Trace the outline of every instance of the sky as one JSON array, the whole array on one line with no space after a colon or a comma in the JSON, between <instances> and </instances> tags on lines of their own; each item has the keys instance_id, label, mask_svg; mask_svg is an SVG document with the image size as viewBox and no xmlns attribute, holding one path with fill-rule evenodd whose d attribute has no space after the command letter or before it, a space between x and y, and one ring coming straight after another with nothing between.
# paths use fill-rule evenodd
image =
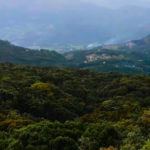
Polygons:
<instances>
[{"instance_id":1,"label":"sky","mask_svg":"<svg viewBox=\"0 0 150 150\"><path fill-rule=\"evenodd\" d=\"M47 39L55 39L54 42L56 44L59 39L66 42L71 41L88 41L92 42L101 39L108 40L116 38L121 39L120 35L123 36L123 40L130 39L135 39L144 35L150 33L150 22L149 15L150 9L145 9L144 7L150 7L150 0L0 0L0 39L8 40L18 44L18 45L29 46L35 43L37 43L33 45L38 45L40 43L44 44L46 39L49 44L49 42ZM130 6L139 6L137 7L128 7ZM34 39L34 42L31 41ZM28 41L30 42L28 45Z\"/></svg>"},{"instance_id":2,"label":"sky","mask_svg":"<svg viewBox=\"0 0 150 150\"><path fill-rule=\"evenodd\" d=\"M150 5L150 0L90 0L92 1L88 0L84 0L90 2L91 2L91 1L96 4L103 6L110 7L111 8L112 6L112 8L120 6L130 5L134 5L147 7L148 5L149 3Z\"/></svg>"},{"instance_id":3,"label":"sky","mask_svg":"<svg viewBox=\"0 0 150 150\"><path fill-rule=\"evenodd\" d=\"M97 5L105 7L114 8L127 5L135 5L145 7L150 7L150 0L0 0L0 8L15 9L18 7L22 7L30 9L35 9L39 10L48 9L65 8L69 5L73 5L79 3L77 4L84 3L90 3L94 5Z\"/></svg>"}]
</instances>

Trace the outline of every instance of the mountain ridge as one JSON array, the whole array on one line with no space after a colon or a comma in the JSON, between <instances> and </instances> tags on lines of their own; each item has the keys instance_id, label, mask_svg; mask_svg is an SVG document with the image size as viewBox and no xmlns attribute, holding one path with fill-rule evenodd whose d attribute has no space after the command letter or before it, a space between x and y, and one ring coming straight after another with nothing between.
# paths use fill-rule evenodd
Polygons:
<instances>
[{"instance_id":1,"label":"mountain ridge","mask_svg":"<svg viewBox=\"0 0 150 150\"><path fill-rule=\"evenodd\" d=\"M55 66L67 68L85 69L89 69L93 71L104 72L112 72L133 73L146 74L150 74L150 35L147 36L139 40L133 40L123 44L115 45L107 45L99 47L89 50L82 50L67 52L69 53L60 54L54 51L42 50L35 50L16 46L12 44L7 41L0 41L0 62L10 62L16 64L36 66Z\"/></svg>"},{"instance_id":2,"label":"mountain ridge","mask_svg":"<svg viewBox=\"0 0 150 150\"><path fill-rule=\"evenodd\" d=\"M59 64L60 66L61 64L61 63L65 62L65 60L64 56L60 54L55 51L51 51L40 49L42 50L35 50L27 48L19 47L21 46L16 46L7 41L0 40L0 62L9 62L17 64L31 65L46 66L54 65L54 66Z\"/></svg>"},{"instance_id":3,"label":"mountain ridge","mask_svg":"<svg viewBox=\"0 0 150 150\"><path fill-rule=\"evenodd\" d=\"M94 71L104 72L117 71L125 73L150 73L150 46L150 35L147 36L139 40L134 40L127 42L123 44L113 45L106 45L95 48L91 50L83 51L77 51L65 53L66 59L67 59L71 62L73 67L88 69L90 69Z\"/></svg>"}]
</instances>

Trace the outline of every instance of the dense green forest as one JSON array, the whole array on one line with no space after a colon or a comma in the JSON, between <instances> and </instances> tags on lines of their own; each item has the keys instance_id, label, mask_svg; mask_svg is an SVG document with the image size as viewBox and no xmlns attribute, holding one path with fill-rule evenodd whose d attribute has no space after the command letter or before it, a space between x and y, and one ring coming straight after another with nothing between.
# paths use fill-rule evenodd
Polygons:
<instances>
[{"instance_id":1,"label":"dense green forest","mask_svg":"<svg viewBox=\"0 0 150 150\"><path fill-rule=\"evenodd\" d=\"M95 73L88 70L66 69L51 67L38 67L20 66L7 63L0 65L0 150L100 150L149 150L150 148L150 89L150 77L145 75L126 75L119 73Z\"/></svg>"}]
</instances>

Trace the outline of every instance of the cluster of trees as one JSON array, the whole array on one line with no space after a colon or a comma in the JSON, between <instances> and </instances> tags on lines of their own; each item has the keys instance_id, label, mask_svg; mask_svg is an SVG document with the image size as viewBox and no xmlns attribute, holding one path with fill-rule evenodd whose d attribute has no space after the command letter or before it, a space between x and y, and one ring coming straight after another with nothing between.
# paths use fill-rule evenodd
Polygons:
<instances>
[{"instance_id":1,"label":"cluster of trees","mask_svg":"<svg viewBox=\"0 0 150 150\"><path fill-rule=\"evenodd\" d=\"M1 132L0 133L0 149L11 150L65 150L94 150L99 149L101 145L102 146L106 147L110 145L117 146L119 146L118 140L120 143L120 134L116 129L115 127L111 126L96 124L90 124L79 122L68 122L62 123L55 121L56 122L42 121L41 122L32 124L13 131L11 133Z\"/></svg>"},{"instance_id":2,"label":"cluster of trees","mask_svg":"<svg viewBox=\"0 0 150 150\"><path fill-rule=\"evenodd\" d=\"M88 70L64 69L52 67L39 67L19 66L11 64L0 64L0 150L81 150L99 150L100 148L103 150L138 150L136 149L146 150L150 149L150 81L150 77L145 75L125 75L118 73L95 73Z\"/></svg>"}]
</instances>

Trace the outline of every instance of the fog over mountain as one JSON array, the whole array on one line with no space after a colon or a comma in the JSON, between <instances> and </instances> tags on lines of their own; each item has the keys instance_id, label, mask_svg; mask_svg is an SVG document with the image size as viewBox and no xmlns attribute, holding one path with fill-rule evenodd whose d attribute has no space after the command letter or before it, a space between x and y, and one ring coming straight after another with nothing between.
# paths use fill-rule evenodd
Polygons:
<instances>
[{"instance_id":1,"label":"fog over mountain","mask_svg":"<svg viewBox=\"0 0 150 150\"><path fill-rule=\"evenodd\" d=\"M13 0L13 4L11 0L0 0L0 38L8 40L18 45L30 47L32 46L49 47L60 47L66 45L87 45L91 43L111 44L116 43L122 42L133 39L138 39L150 33L150 8L147 6L150 6L150 0L112 0L92 0L54 0L56 1L48 0Z\"/></svg>"}]
</instances>

